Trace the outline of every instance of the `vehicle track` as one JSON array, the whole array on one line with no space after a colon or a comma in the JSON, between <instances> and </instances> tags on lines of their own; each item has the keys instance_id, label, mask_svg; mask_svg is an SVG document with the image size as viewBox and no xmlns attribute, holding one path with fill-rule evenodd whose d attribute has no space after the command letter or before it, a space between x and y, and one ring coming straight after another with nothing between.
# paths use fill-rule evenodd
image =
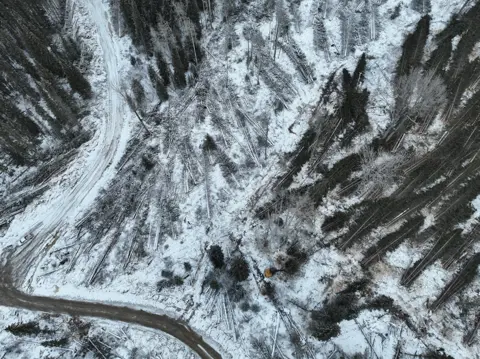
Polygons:
<instances>
[{"instance_id":1,"label":"vehicle track","mask_svg":"<svg viewBox=\"0 0 480 359\"><path fill-rule=\"evenodd\" d=\"M123 152L121 137L127 129L126 123L130 114L119 91L121 82L120 45L117 36L113 33L108 14L108 6L101 0L86 0L79 7L86 8L98 34L98 41L103 53L107 85L107 93L104 118L100 120L94 136L81 152L84 156L76 159L72 164L66 178L61 180L71 185L53 191L44 198L45 203L32 208L17 219L16 226L23 221L30 223L28 231L19 237L27 237L26 241L20 246L12 250L4 249L4 259L8 259L0 271L0 305L38 311L84 316L88 316L136 324L160 330L178 339L204 359L221 358L220 354L208 344L184 322L166 316L126 307L83 301L44 297L26 294L15 287L15 284L31 283L34 277L35 269L58 238L60 229L63 233L73 229L76 221L82 216L85 209L92 205L98 191L109 179ZM13 229L4 239L7 243L10 238L19 236Z\"/></svg>"},{"instance_id":2,"label":"vehicle track","mask_svg":"<svg viewBox=\"0 0 480 359\"><path fill-rule=\"evenodd\" d=\"M32 238L16 249L15 254L12 258L12 265L16 268L17 278L23 281L28 280L29 284L33 280L35 271L39 263L43 259L58 237L59 232L65 233L73 228L75 222L85 209L92 205L101 184L102 177L108 177L111 171L116 165L122 155L120 138L128 120L123 114L130 115L124 100L119 92L121 82L120 63L121 52L116 34L111 31L112 27L107 13L108 9L100 0L88 0L82 5L86 7L98 34L98 43L102 50L106 76L107 90L105 105L105 115L100 121L93 138L81 152L86 157L77 159L77 163L71 165L77 167L70 173L74 175L81 173L80 178L71 180L72 186L53 198L49 198L48 209L48 214L42 213L36 209L28 216L34 216L39 218L37 223L33 225Z\"/></svg>"}]
</instances>

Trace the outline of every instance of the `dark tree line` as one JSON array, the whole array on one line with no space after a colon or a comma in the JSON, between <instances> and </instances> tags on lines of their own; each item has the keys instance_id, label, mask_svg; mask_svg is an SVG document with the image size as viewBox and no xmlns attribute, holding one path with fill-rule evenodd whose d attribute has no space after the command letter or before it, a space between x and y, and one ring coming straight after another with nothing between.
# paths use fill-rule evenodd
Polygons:
<instances>
[{"instance_id":1,"label":"dark tree line","mask_svg":"<svg viewBox=\"0 0 480 359\"><path fill-rule=\"evenodd\" d=\"M195 69L202 57L199 41L201 35L200 12L211 6L211 1L191 0L160 0L156 1L146 0L112 0L113 8L120 10L124 23L124 27L137 47L151 56L155 57L158 70L158 76L153 68L149 73L160 100L165 100L168 96L165 88L172 84L177 88L184 88L192 77L195 76Z\"/></svg>"},{"instance_id":2,"label":"dark tree line","mask_svg":"<svg viewBox=\"0 0 480 359\"><path fill-rule=\"evenodd\" d=\"M361 265L366 269L407 240L426 244L428 248L419 260L404 272L400 284L410 287L425 270L438 259L446 269L468 258L474 258L464 265L463 274L451 282L434 305L438 305L470 284L478 265L478 256L473 255L474 243L478 238L478 232L463 232L458 226L472 219L474 209L471 204L480 191L478 178L480 142L479 132L480 92L476 84L480 68L479 61L468 58L480 37L473 29L480 13L480 3L476 2L468 11L452 17L448 26L434 38L436 47L429 59L425 59L425 48L430 31L430 17L424 16L419 22L415 30L406 37L393 82L395 102L391 112L392 125L372 140L365 151L371 154L371 158L355 152L332 164L326 164L322 158L333 144L348 147L351 142L349 131L356 137L369 124L365 106L368 100L368 92L361 87L365 66L365 58L360 59L354 74L344 71L340 81L332 74L319 100L317 109L326 103L331 103L330 94L334 94L337 101L336 114L326 118L325 113L318 110L312 115L311 125L303 136L294 152L288 154L289 165L286 172L275 181L273 199L257 208L256 215L262 219L294 206L307 196L314 207L319 206L328 195L346 197L354 194L362 198L360 202L348 208L339 207L337 212L326 219L321 228L326 232L345 230L337 234L336 243L340 249L345 250L360 242L367 248ZM435 148L424 153L402 140L407 134L424 134L430 136L427 132L433 120L440 116L444 122L445 130L442 135L435 138L438 142ZM312 316L316 326L312 328L318 339L334 335L338 329L328 313L319 312ZM384 185L372 195L365 195L364 187L365 177L380 181L388 180L395 184L395 190L387 195ZM310 184L290 189L294 177L305 165L310 167L309 175L322 174ZM433 214L434 224L425 229L424 211ZM458 35L463 35L456 48L452 49L451 40ZM315 127L315 118L322 116L322 129ZM386 175L372 167L376 166L392 173ZM380 230L389 233L378 238ZM377 159L383 160L375 165Z\"/></svg>"},{"instance_id":3,"label":"dark tree line","mask_svg":"<svg viewBox=\"0 0 480 359\"><path fill-rule=\"evenodd\" d=\"M324 154L335 141L341 137L340 143L341 147L348 147L354 138L364 133L369 128L369 121L366 109L370 93L363 87L364 75L367 63L365 53L359 60L353 74L344 68L340 79L334 72L325 86L317 108L320 109L324 103L328 103L332 94L338 95L336 101L334 114L325 114L319 110L314 112L312 124L302 137L295 150L287 155L289 161L287 171L277 178L273 188L278 192L274 200L266 204L257 210L257 214L260 218L264 218L282 210L299 196L308 195L315 207L321 205L326 195L339 184L347 185L346 180L352 173L361 168L362 158L360 154L354 153L337 162L331 169L324 168L322 161ZM305 165L309 166L309 173L320 173L324 176L310 184L293 190L289 189L295 177Z\"/></svg>"},{"instance_id":4,"label":"dark tree line","mask_svg":"<svg viewBox=\"0 0 480 359\"><path fill-rule=\"evenodd\" d=\"M382 238L367 250L362 265L369 266L386 252L394 249L403 241L409 238L418 242L431 241L428 251L403 274L401 284L410 286L430 264L440 258L446 269L472 252L476 235L462 234L457 226L473 217L474 211L471 202L479 193L478 176L479 160L475 154L480 150L479 137L476 130L479 124L480 92L474 85L478 63L466 60L479 36L474 30L474 20L480 13L480 3L476 4L465 13L453 16L448 26L435 37L436 49L427 61L423 61L424 49L429 31L429 17L425 16L419 22L415 31L406 38L398 65L394 86L397 95L392 125L378 142L377 150L386 152L396 149L404 133L421 132L429 126L430 121L424 122L429 117L435 116L442 110L444 114L446 130L435 149L421 156L415 154L415 147L407 151L411 159L402 168L402 179L397 189L388 197L364 201L342 214L328 219L326 227L333 222L338 229L353 219L353 224L339 240L341 248L347 248L360 239L366 240L375 230L404 221L400 228ZM421 209L432 211L435 217L435 224L425 230L420 230L422 222ZM454 51L451 46L451 38L463 34L462 39ZM421 97L408 97L413 88L420 90ZM469 97L460 101L468 87L473 90ZM441 103L434 102L439 98L443 99ZM417 83L411 88L412 80Z\"/></svg>"},{"instance_id":5,"label":"dark tree line","mask_svg":"<svg viewBox=\"0 0 480 359\"><path fill-rule=\"evenodd\" d=\"M409 74L413 69L421 64L422 57L429 32L430 20L432 19L426 14L418 23L414 32L407 36L402 47L402 54L397 66L396 76L397 80L401 76Z\"/></svg>"},{"instance_id":6,"label":"dark tree line","mask_svg":"<svg viewBox=\"0 0 480 359\"><path fill-rule=\"evenodd\" d=\"M78 120L82 103L73 97L76 92L85 100L92 96L90 85L76 66L81 54L78 44L62 30L63 19L55 8L50 11L48 2L29 0L19 2L12 0L0 0L0 106L2 110L0 114L0 152L7 155L17 164L33 163L46 153L40 152L39 145L43 138L58 144L67 143L72 144L82 134ZM54 36L58 41L53 42Z\"/></svg>"}]
</instances>

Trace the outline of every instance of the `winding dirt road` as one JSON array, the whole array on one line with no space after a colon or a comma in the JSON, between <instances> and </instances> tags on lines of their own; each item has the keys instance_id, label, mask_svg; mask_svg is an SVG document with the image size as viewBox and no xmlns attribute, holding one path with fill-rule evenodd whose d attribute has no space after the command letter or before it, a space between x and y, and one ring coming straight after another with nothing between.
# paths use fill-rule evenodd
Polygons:
<instances>
[{"instance_id":1,"label":"winding dirt road","mask_svg":"<svg viewBox=\"0 0 480 359\"><path fill-rule=\"evenodd\" d=\"M120 321L160 330L174 337L182 342L203 359L222 359L221 355L212 347L204 341L202 337L192 330L186 323L169 317L165 315L154 314L141 310L99 303L69 300L38 296L29 295L22 292L15 288L11 280L12 276L10 270L5 269L0 272L0 305L37 311L61 314L68 314L74 316L82 316L102 318L114 321Z\"/></svg>"},{"instance_id":2,"label":"winding dirt road","mask_svg":"<svg viewBox=\"0 0 480 359\"><path fill-rule=\"evenodd\" d=\"M26 228L31 235L23 244L8 253L4 246L3 259L8 256L8 262L0 271L0 305L37 311L94 317L135 324L160 330L178 339L204 359L220 359L221 355L207 343L184 322L166 316L129 308L100 303L62 299L30 295L18 290L14 284L32 280L37 266L54 244L60 230L64 233L72 229L85 209L91 206L100 188L108 183L123 152L121 137L128 136L128 108L118 91L121 81L121 43L112 30L107 3L102 0L86 0L78 5L88 12L88 17L92 20L105 66L106 82L106 94L103 118L99 119L99 123L94 136L82 151L83 155L75 160L63 180L68 185L60 187L46 195L40 204L17 216L3 239L4 244L23 237Z\"/></svg>"}]
</instances>

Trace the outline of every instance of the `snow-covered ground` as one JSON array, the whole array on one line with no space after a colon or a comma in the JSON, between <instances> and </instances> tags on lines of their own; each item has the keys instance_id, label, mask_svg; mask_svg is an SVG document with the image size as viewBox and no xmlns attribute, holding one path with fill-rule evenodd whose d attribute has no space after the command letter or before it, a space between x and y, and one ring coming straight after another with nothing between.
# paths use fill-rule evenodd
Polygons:
<instances>
[{"instance_id":1,"label":"snow-covered ground","mask_svg":"<svg viewBox=\"0 0 480 359\"><path fill-rule=\"evenodd\" d=\"M41 295L123 303L187 320L191 326L218 344L225 357L240 358L255 357L250 340L256 337L285 358L293 357L289 334L292 327L297 328L306 351L305 357L328 358L342 351L348 354L369 352L372 358L393 358L399 342L403 352L416 355L432 348L442 348L456 359L480 356L479 348L463 346L461 339L469 322L460 321L456 306L448 306L431 315L426 307L427 301L435 297L452 275L436 264L426 270L411 289L399 285L401 271L415 261L423 248L418 244L404 243L372 270L375 293L389 296L410 315L415 326L426 329L426 336L418 337L401 321L383 310L365 310L356 319L340 322L341 334L327 342L316 341L307 332L308 311L319 308L323 301L359 277L361 254L353 250L342 252L332 247L317 249L294 279L281 274L272 279L280 302L275 302L260 293L255 264L261 271L274 263L273 251L261 247L264 239L273 249L281 236L293 237L303 230L312 248L321 238L321 219L333 212L337 201L329 197L308 226L296 222L294 213L302 208L289 209L282 215L284 228L252 218L256 194L264 193L282 171L284 153L292 151L305 130L328 76L335 70L345 68L352 70L363 52L368 56L365 84L370 92L369 114L373 134L385 129L390 119L388 111L393 102L392 78L405 35L413 30L421 15L402 1L388 0L378 6L379 25L377 38L359 46L346 57L333 55L331 62L314 50L312 24L317 2L308 0L302 1L299 7L299 30L292 35L313 65L316 81L312 84L302 84L286 54L281 52L275 62L289 75L298 94L287 108L277 114L273 110L273 96L263 83L255 85L257 78L244 79L253 72L244 61L249 43L242 34L248 22L239 22L234 26L240 43L226 55L216 41L223 24L214 23L214 30L206 31L203 45L208 50L205 61L211 85L227 103L224 75L228 78L243 110L256 119L265 116L270 118L268 129L271 146L265 150L266 156L252 166L240 169L235 179L236 185L228 186L217 165L210 173L210 205L206 204L204 183L186 190L178 167L168 168L172 154L166 144L159 140L158 162L173 174L175 185L169 188L178 194L181 230L175 235L159 236L161 225L154 209L148 218L150 247L145 260L126 268L117 261L125 247L114 248L105 270L110 274L102 284L87 285L91 266L103 252L107 242L80 258L72 271L53 267L55 251L75 243L74 225L82 219L82 214L94 203L100 189L106 188L125 149L134 124L129 110L119 93L122 77L132 71L129 60L131 45L127 37L120 38L112 32L107 2L95 0L76 3L76 15L83 35L95 52L96 63L90 79L98 97L89 118L95 137L81 148L79 157L62 177L54 179L50 190L14 220L0 244L3 249L15 244L34 227L34 239L17 250L14 259L17 265L28 258L40 261L50 252L43 269L28 266L30 282L24 288ZM203 284L212 268L205 250L211 244L220 244L228 257L239 242L252 271L246 286L247 294L241 302L250 304L250 310L241 310L239 303L232 303L227 295L217 295ZM201 161L200 149L206 134L215 132L211 117L218 108L212 108L203 123L186 120L178 123L177 135L189 134L197 159ZM432 3L432 36L444 28L450 16L463 5L460 1L439 0ZM246 162L247 144L239 129L224 141L229 143L228 156ZM184 278L184 285L158 291L156 284L161 278L161 270L171 271ZM334 8L325 21L325 26L333 44L340 46L339 21ZM265 39L271 38L275 24L274 19L262 18L256 26ZM172 95L170 102L179 104L195 89L186 89L183 97ZM397 4L402 4L401 15L392 21L388 18ZM348 151L358 151L364 144L365 138L360 136ZM309 180L303 171L296 177L296 186ZM332 156L332 162L348 154L342 150ZM163 351L155 348L162 357L174 357L167 350ZM480 284L477 278L467 295L471 295ZM179 115L186 117L195 110L188 108ZM170 110L164 103L161 114L168 114ZM192 272L186 269L184 262L191 264ZM137 335L132 342L146 339Z\"/></svg>"},{"instance_id":2,"label":"snow-covered ground","mask_svg":"<svg viewBox=\"0 0 480 359\"><path fill-rule=\"evenodd\" d=\"M0 348L0 353L4 359L26 359L55 357L62 358L104 358L108 357L121 358L169 358L190 359L197 358L190 350L176 340L157 331L137 326L121 324L105 320L96 320L89 318L74 318L61 315L51 315L43 313L5 308L0 308ZM40 331L33 335L20 335L9 332L8 327L27 323L38 323ZM56 347L51 344L54 340L61 341Z\"/></svg>"},{"instance_id":3,"label":"snow-covered ground","mask_svg":"<svg viewBox=\"0 0 480 359\"><path fill-rule=\"evenodd\" d=\"M113 31L109 18L108 2L93 1L73 2L75 22L83 39L93 51L95 60L90 71L89 79L95 92L95 101L92 105L90 115L86 118L87 126L93 129L94 135L90 141L83 145L78 156L64 174L52 180L50 190L34 202L21 214L16 217L3 237L1 244L3 250L10 246L16 246L26 234L32 234L33 238L25 242L22 247L15 251L13 258L15 265L22 270L23 277L31 281L35 274L36 265L60 237L74 238L75 234L73 230L74 225L82 219L82 213L92 205L99 192L115 175L115 167L122 155L131 133L132 124L131 113L120 93L122 73L128 71L129 64L129 42L127 38L120 39Z\"/></svg>"}]
</instances>

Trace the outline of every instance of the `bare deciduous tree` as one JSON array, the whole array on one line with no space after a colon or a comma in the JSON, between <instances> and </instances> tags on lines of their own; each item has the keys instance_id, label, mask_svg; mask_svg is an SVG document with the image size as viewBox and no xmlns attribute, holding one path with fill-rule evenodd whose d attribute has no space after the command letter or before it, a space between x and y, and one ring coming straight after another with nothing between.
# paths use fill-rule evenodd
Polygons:
<instances>
[{"instance_id":1,"label":"bare deciduous tree","mask_svg":"<svg viewBox=\"0 0 480 359\"><path fill-rule=\"evenodd\" d=\"M116 88L115 90L118 92L127 103L132 111L133 111L136 117L139 121L143 128L144 128L148 135L151 135L151 132L146 125L142 117L139 113L139 106L132 95L128 93L128 91L124 88Z\"/></svg>"},{"instance_id":2,"label":"bare deciduous tree","mask_svg":"<svg viewBox=\"0 0 480 359\"><path fill-rule=\"evenodd\" d=\"M423 72L420 68L416 68L408 75L400 77L396 83L394 90L396 103L394 115L394 122L401 123L408 121L421 122L423 131L426 129L442 107L447 98L447 89L442 78L436 74L434 70Z\"/></svg>"},{"instance_id":3,"label":"bare deciduous tree","mask_svg":"<svg viewBox=\"0 0 480 359\"><path fill-rule=\"evenodd\" d=\"M367 198L375 198L382 194L386 190L392 187L398 178L400 165L404 162L404 158L402 154L388 155L381 156L370 147L363 151L362 156L362 171L359 188L361 192L362 197Z\"/></svg>"}]
</instances>

